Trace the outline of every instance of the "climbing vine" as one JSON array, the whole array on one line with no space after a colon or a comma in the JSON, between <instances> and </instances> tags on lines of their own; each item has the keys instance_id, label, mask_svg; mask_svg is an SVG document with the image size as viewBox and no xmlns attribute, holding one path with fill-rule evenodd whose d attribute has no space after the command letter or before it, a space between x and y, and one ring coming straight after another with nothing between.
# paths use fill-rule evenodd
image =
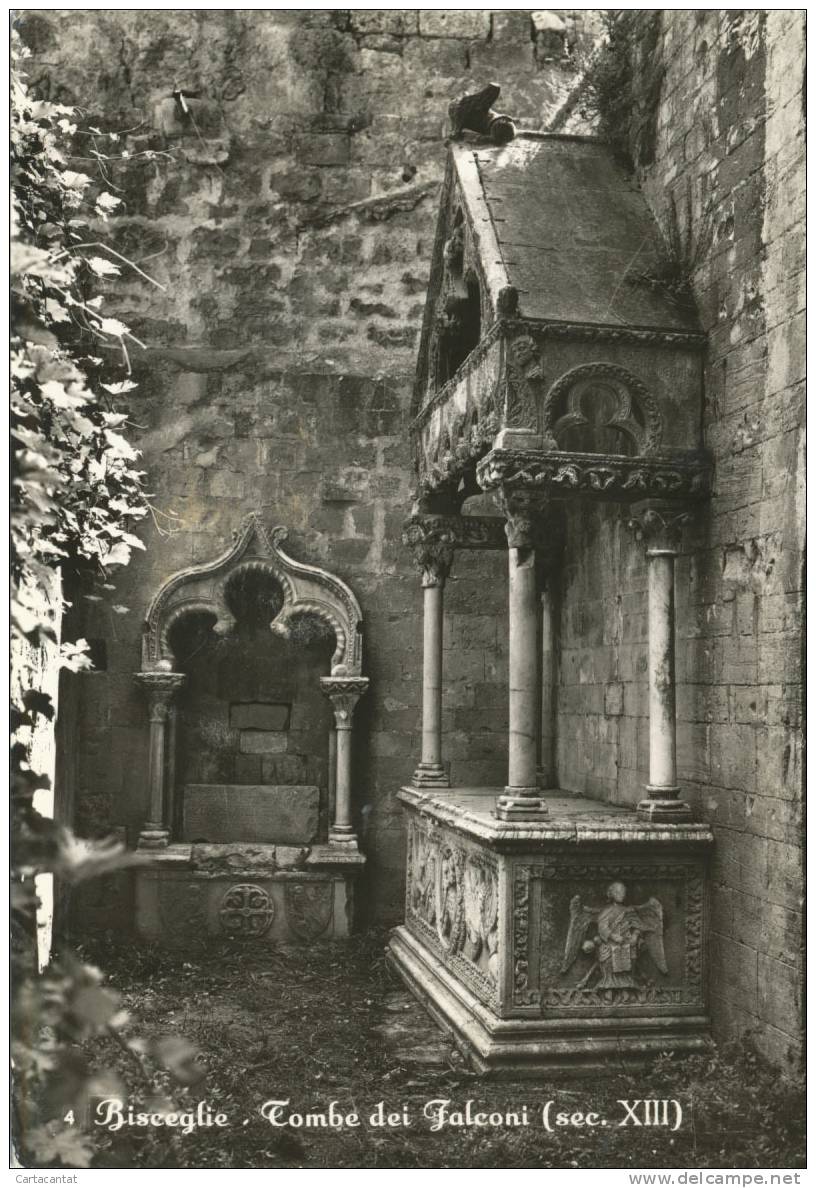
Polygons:
<instances>
[{"instance_id":1,"label":"climbing vine","mask_svg":"<svg viewBox=\"0 0 816 1188\"><path fill-rule=\"evenodd\" d=\"M39 677L50 663L77 669L90 666L84 641L61 643L58 637L62 610L61 575L68 568L110 588L110 572L128 563L133 549L145 547L131 529L149 511L137 452L127 439L128 412L123 402L134 388L129 352L137 341L123 322L105 313L105 287L131 264L104 243L100 230L122 202L105 183L105 150L112 140L96 128L80 133L72 108L35 99L25 84L24 65L27 50L12 33L11 124L12 309L10 422L12 474L11 509L12 717L12 1048L15 1078L13 1104L18 1155L29 1165L87 1167L93 1150L82 1125L92 1094L122 1091L117 1081L102 1070L93 1071L78 1046L94 1034L114 1036L142 1068L149 1046L123 1036L127 1018L100 972L66 953L39 972L36 951L37 876L52 875L71 883L120 869L128 860L117 844L84 841L34 807L38 791L48 787L48 777L36 769L33 740L54 717L54 706ZM74 168L73 144L82 134L93 147L80 155L99 164L98 176ZM188 1059L176 1046L168 1059L156 1058L167 1069Z\"/></svg>"}]
</instances>

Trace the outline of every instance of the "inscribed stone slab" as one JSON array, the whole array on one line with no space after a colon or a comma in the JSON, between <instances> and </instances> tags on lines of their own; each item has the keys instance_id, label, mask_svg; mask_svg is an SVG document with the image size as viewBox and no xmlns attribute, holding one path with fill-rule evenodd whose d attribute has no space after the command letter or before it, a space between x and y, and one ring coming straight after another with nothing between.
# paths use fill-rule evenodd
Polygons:
<instances>
[{"instance_id":1,"label":"inscribed stone slab","mask_svg":"<svg viewBox=\"0 0 816 1188\"><path fill-rule=\"evenodd\" d=\"M183 841L195 840L211 842L250 841L290 844L308 843L315 839L318 824L319 790L316 786L298 785L215 785L193 784L184 788Z\"/></svg>"}]
</instances>

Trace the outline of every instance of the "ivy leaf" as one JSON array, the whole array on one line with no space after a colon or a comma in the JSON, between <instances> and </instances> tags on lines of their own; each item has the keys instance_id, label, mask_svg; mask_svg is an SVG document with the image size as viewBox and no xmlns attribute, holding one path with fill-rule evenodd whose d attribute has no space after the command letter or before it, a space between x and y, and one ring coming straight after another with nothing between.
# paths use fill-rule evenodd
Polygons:
<instances>
[{"instance_id":1,"label":"ivy leaf","mask_svg":"<svg viewBox=\"0 0 816 1188\"><path fill-rule=\"evenodd\" d=\"M99 328L102 333L117 337L121 337L128 333L128 328L125 324L118 320L113 318L104 318L100 320Z\"/></svg>"},{"instance_id":2,"label":"ivy leaf","mask_svg":"<svg viewBox=\"0 0 816 1188\"><path fill-rule=\"evenodd\" d=\"M139 386L135 382L128 380L118 382L109 384L105 383L100 384L101 387L113 395L118 395L135 389ZM121 418L126 420L126 417ZM112 414L108 414L110 417Z\"/></svg>"},{"instance_id":3,"label":"ivy leaf","mask_svg":"<svg viewBox=\"0 0 816 1188\"><path fill-rule=\"evenodd\" d=\"M121 269L115 264L101 257L95 257L87 258L85 262L96 275L102 277L121 275Z\"/></svg>"},{"instance_id":4,"label":"ivy leaf","mask_svg":"<svg viewBox=\"0 0 816 1188\"><path fill-rule=\"evenodd\" d=\"M105 191L98 196L95 203L97 210L106 213L110 213L123 204L121 199Z\"/></svg>"}]
</instances>

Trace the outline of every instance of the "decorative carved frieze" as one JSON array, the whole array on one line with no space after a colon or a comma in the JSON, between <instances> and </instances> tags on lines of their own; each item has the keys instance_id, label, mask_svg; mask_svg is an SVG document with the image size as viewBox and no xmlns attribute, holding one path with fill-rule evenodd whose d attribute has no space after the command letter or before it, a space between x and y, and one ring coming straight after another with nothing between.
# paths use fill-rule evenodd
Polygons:
<instances>
[{"instance_id":1,"label":"decorative carved frieze","mask_svg":"<svg viewBox=\"0 0 816 1188\"><path fill-rule=\"evenodd\" d=\"M443 963L447 966L485 1002L493 1005L497 999L499 953L499 893L498 870L494 857L483 852L459 845L451 838L435 829L427 829L415 821L410 821L408 835L406 898L406 922Z\"/></svg>"},{"instance_id":2,"label":"decorative carved frieze","mask_svg":"<svg viewBox=\"0 0 816 1188\"><path fill-rule=\"evenodd\" d=\"M483 490L492 490L502 486L530 487L557 499L579 496L624 502L636 501L650 495L700 499L708 493L710 470L708 463L698 455L667 455L656 457L628 457L605 455L493 449L477 466L477 479Z\"/></svg>"},{"instance_id":3,"label":"decorative carved frieze","mask_svg":"<svg viewBox=\"0 0 816 1188\"><path fill-rule=\"evenodd\" d=\"M417 567L422 571L426 568L425 556L427 550L432 555L437 545L450 549L502 550L507 546L502 522L498 517L447 515L416 513L405 522L402 539L404 544L412 549Z\"/></svg>"}]
</instances>

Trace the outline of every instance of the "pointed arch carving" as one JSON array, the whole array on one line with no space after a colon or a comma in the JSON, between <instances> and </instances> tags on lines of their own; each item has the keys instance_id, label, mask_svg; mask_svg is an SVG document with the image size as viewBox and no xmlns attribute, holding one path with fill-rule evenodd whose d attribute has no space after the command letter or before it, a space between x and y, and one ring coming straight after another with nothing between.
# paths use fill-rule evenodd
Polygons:
<instances>
[{"instance_id":1,"label":"pointed arch carving","mask_svg":"<svg viewBox=\"0 0 816 1188\"><path fill-rule=\"evenodd\" d=\"M297 561L281 549L289 530L279 525L268 533L259 515L253 513L245 519L231 548L213 561L181 570L166 581L151 602L144 625L142 649L142 671L173 671L174 662L170 637L170 628L187 614L211 614L214 618L214 631L221 635L229 634L236 622L227 602L227 589L236 574L253 570L267 573L281 588L283 601L282 608L270 624L270 630L285 637L294 618L304 614L316 616L329 626L335 636L335 648L331 663L331 677L360 677L362 656L362 614L356 597L342 579L318 567Z\"/></svg>"}]
</instances>

